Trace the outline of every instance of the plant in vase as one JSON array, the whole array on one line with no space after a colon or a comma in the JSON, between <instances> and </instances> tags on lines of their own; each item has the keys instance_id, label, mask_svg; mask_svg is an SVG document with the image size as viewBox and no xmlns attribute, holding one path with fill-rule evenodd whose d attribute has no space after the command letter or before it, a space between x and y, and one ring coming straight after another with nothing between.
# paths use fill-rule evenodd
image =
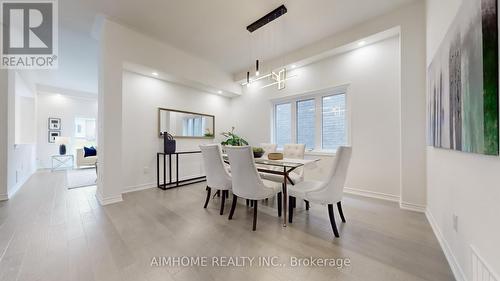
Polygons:
<instances>
[{"instance_id":1,"label":"plant in vase","mask_svg":"<svg viewBox=\"0 0 500 281\"><path fill-rule=\"evenodd\" d=\"M235 127L232 127L232 130L228 132L224 132L220 134L225 137L226 137L226 140L221 142L221 145L224 146L228 145L233 146L241 146L248 145L248 142L239 136L235 134L234 133Z\"/></svg>"},{"instance_id":2,"label":"plant in vase","mask_svg":"<svg viewBox=\"0 0 500 281\"><path fill-rule=\"evenodd\" d=\"M253 147L253 150L254 158L259 158L263 156L265 152L263 148L259 147Z\"/></svg>"}]
</instances>

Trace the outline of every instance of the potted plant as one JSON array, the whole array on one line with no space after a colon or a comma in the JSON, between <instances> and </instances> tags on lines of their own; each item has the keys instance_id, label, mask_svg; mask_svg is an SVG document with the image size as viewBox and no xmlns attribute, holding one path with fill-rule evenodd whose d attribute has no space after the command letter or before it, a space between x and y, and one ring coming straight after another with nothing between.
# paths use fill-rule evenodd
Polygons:
<instances>
[{"instance_id":1,"label":"potted plant","mask_svg":"<svg viewBox=\"0 0 500 281\"><path fill-rule=\"evenodd\" d=\"M259 158L263 156L265 152L263 148L259 147L253 147L253 150L254 158Z\"/></svg>"},{"instance_id":2,"label":"potted plant","mask_svg":"<svg viewBox=\"0 0 500 281\"><path fill-rule=\"evenodd\" d=\"M233 146L241 146L248 145L248 142L239 136L235 134L234 133L235 127L232 127L232 130L228 132L224 132L220 134L225 137L226 137L226 140L221 142L221 145L224 146L228 145Z\"/></svg>"}]
</instances>

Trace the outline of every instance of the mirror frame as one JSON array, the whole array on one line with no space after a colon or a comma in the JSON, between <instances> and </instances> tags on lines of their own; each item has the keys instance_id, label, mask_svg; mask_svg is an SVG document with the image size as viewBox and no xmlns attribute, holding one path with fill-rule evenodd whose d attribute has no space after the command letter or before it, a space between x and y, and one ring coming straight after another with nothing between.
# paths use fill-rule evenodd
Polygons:
<instances>
[{"instance_id":1,"label":"mirror frame","mask_svg":"<svg viewBox=\"0 0 500 281\"><path fill-rule=\"evenodd\" d=\"M191 114L203 116L212 117L213 119L213 135L212 137L200 136L199 137L195 136L174 136L173 135L174 139L214 139L215 137L215 115L206 114L202 113L185 111L166 108L159 107L158 110L158 133L159 137L162 137L161 130L161 111L163 110L181 113Z\"/></svg>"}]
</instances>

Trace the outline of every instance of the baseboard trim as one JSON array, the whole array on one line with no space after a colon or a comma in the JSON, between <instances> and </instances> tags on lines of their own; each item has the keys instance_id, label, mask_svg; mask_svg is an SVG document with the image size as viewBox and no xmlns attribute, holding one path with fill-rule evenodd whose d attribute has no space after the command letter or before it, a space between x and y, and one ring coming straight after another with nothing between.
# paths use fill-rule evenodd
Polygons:
<instances>
[{"instance_id":1,"label":"baseboard trim","mask_svg":"<svg viewBox=\"0 0 500 281\"><path fill-rule=\"evenodd\" d=\"M34 169L36 170L31 170L27 176L23 179L22 179L15 185L8 190L8 194L4 196L7 196L7 199L3 199L6 200L13 198L18 191L22 188L24 184L26 184L35 173L38 170ZM0 200L1 201L2 201L1 197Z\"/></svg>"},{"instance_id":2,"label":"baseboard trim","mask_svg":"<svg viewBox=\"0 0 500 281\"><path fill-rule=\"evenodd\" d=\"M0 201L5 201L9 199L7 194L0 194Z\"/></svg>"},{"instance_id":3,"label":"baseboard trim","mask_svg":"<svg viewBox=\"0 0 500 281\"><path fill-rule=\"evenodd\" d=\"M400 198L399 196L388 194L377 192L359 189L354 188L344 187L344 192L348 194L351 194L370 198L374 198L393 202L399 202Z\"/></svg>"},{"instance_id":4,"label":"baseboard trim","mask_svg":"<svg viewBox=\"0 0 500 281\"><path fill-rule=\"evenodd\" d=\"M123 192L124 194L128 193L135 192L148 189L155 187L156 187L156 183L147 183L145 184L141 184L139 185L126 187L124 192Z\"/></svg>"},{"instance_id":5,"label":"baseboard trim","mask_svg":"<svg viewBox=\"0 0 500 281\"><path fill-rule=\"evenodd\" d=\"M401 209L413 211L423 213L427 212L426 211L426 206L418 204L409 203L405 202L400 202L400 207Z\"/></svg>"},{"instance_id":6,"label":"baseboard trim","mask_svg":"<svg viewBox=\"0 0 500 281\"><path fill-rule=\"evenodd\" d=\"M103 197L100 192L96 192L96 197L101 206L104 206L116 203L122 202L123 200L123 198L121 194L114 196L107 197Z\"/></svg>"},{"instance_id":7,"label":"baseboard trim","mask_svg":"<svg viewBox=\"0 0 500 281\"><path fill-rule=\"evenodd\" d=\"M454 276L457 281L465 281L467 280L465 276L464 272L460 266L449 245L442 234L431 212L427 209L425 212L426 217L444 253L450 267Z\"/></svg>"}]
</instances>

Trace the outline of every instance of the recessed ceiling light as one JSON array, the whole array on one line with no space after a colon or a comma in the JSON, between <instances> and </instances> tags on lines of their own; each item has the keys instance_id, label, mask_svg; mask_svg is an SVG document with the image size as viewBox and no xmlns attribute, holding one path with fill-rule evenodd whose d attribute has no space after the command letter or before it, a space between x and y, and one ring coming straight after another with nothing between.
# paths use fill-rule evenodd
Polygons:
<instances>
[{"instance_id":1,"label":"recessed ceiling light","mask_svg":"<svg viewBox=\"0 0 500 281\"><path fill-rule=\"evenodd\" d=\"M292 66L291 64L291 67L292 69L297 67L296 66L294 63Z\"/></svg>"},{"instance_id":2,"label":"recessed ceiling light","mask_svg":"<svg viewBox=\"0 0 500 281\"><path fill-rule=\"evenodd\" d=\"M217 91L218 94L222 94L222 91L220 90Z\"/></svg>"},{"instance_id":3,"label":"recessed ceiling light","mask_svg":"<svg viewBox=\"0 0 500 281\"><path fill-rule=\"evenodd\" d=\"M364 46L366 43L366 41L360 41L358 44L358 46Z\"/></svg>"},{"instance_id":4,"label":"recessed ceiling light","mask_svg":"<svg viewBox=\"0 0 500 281\"><path fill-rule=\"evenodd\" d=\"M156 72L152 72L153 77L154 76L158 76L158 73Z\"/></svg>"}]
</instances>

